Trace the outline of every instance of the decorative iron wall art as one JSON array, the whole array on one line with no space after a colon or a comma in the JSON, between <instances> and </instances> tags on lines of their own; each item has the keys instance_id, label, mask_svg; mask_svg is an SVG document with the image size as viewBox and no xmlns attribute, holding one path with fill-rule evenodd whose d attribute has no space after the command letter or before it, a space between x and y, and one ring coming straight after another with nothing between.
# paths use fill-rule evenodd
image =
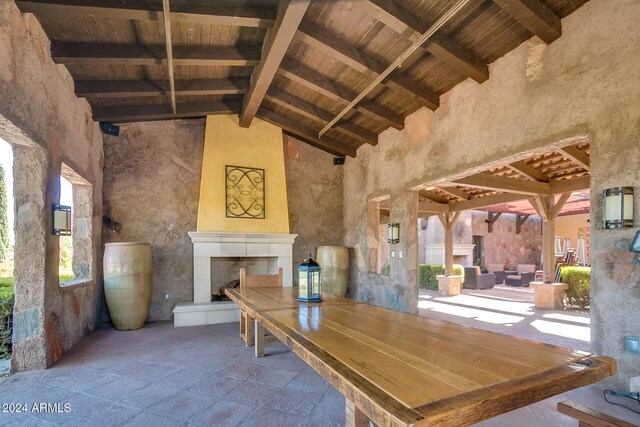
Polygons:
<instances>
[{"instance_id":1,"label":"decorative iron wall art","mask_svg":"<svg viewBox=\"0 0 640 427\"><path fill-rule=\"evenodd\" d=\"M265 170L261 169L227 165L226 168L226 217L231 218L238 218L261 219L265 219Z\"/></svg>"}]
</instances>

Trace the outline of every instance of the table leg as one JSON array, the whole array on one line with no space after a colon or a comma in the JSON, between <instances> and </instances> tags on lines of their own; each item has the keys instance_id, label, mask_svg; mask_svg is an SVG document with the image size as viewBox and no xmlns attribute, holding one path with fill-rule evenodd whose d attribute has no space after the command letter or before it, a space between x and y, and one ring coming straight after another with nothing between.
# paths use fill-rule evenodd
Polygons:
<instances>
[{"instance_id":1,"label":"table leg","mask_svg":"<svg viewBox=\"0 0 640 427\"><path fill-rule=\"evenodd\" d=\"M264 348L265 334L264 327L261 323L260 324L256 318L255 323L255 357L265 357Z\"/></svg>"},{"instance_id":2,"label":"table leg","mask_svg":"<svg viewBox=\"0 0 640 427\"><path fill-rule=\"evenodd\" d=\"M250 347L254 345L253 340L253 334L252 329L253 323L251 318L249 314L245 312L245 328L246 346Z\"/></svg>"},{"instance_id":3,"label":"table leg","mask_svg":"<svg viewBox=\"0 0 640 427\"><path fill-rule=\"evenodd\" d=\"M370 427L370 421L368 418L350 399L346 398L345 401L345 427Z\"/></svg>"}]
</instances>

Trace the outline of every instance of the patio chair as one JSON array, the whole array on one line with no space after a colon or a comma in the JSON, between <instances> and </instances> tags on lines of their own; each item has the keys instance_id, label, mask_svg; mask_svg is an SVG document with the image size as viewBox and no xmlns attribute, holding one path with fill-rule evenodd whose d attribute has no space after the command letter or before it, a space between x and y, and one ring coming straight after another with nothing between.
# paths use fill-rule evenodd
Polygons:
<instances>
[{"instance_id":1,"label":"patio chair","mask_svg":"<svg viewBox=\"0 0 640 427\"><path fill-rule=\"evenodd\" d=\"M278 273L274 275L247 275L245 267L240 269L240 288L279 287L283 287L283 270L280 266L278 269ZM241 309L240 318L240 335L248 347L253 345L252 323L253 319L245 312Z\"/></svg>"},{"instance_id":2,"label":"patio chair","mask_svg":"<svg viewBox=\"0 0 640 427\"><path fill-rule=\"evenodd\" d=\"M494 287L495 283L495 275L492 273L481 274L480 267L475 266L473 267L465 267L464 269L465 275L463 285L463 289L490 289Z\"/></svg>"},{"instance_id":3,"label":"patio chair","mask_svg":"<svg viewBox=\"0 0 640 427\"><path fill-rule=\"evenodd\" d=\"M489 273L493 273L495 276L495 284L500 284L504 283L507 274L506 273L504 266L504 264L487 264L487 270Z\"/></svg>"},{"instance_id":4,"label":"patio chair","mask_svg":"<svg viewBox=\"0 0 640 427\"><path fill-rule=\"evenodd\" d=\"M505 284L509 286L523 286L528 287L530 282L534 281L535 279L536 266L533 264L517 264L517 271L513 272L511 271L507 272L507 275L505 280Z\"/></svg>"}]
</instances>

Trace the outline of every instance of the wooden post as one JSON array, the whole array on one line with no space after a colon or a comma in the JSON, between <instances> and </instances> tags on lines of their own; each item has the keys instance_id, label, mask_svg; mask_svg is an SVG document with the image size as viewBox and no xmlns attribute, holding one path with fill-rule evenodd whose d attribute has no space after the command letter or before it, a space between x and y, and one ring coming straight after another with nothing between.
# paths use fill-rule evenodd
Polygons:
<instances>
[{"instance_id":1,"label":"wooden post","mask_svg":"<svg viewBox=\"0 0 640 427\"><path fill-rule=\"evenodd\" d=\"M369 427L370 423L368 418L350 399L346 398L345 401L345 427Z\"/></svg>"},{"instance_id":2,"label":"wooden post","mask_svg":"<svg viewBox=\"0 0 640 427\"><path fill-rule=\"evenodd\" d=\"M259 358L265 356L264 348L265 334L264 327L256 318L255 323L255 357Z\"/></svg>"},{"instance_id":3,"label":"wooden post","mask_svg":"<svg viewBox=\"0 0 640 427\"><path fill-rule=\"evenodd\" d=\"M250 347L254 345L253 340L253 336L252 329L253 323L252 319L249 314L245 312L244 314L245 318L244 325L245 323L245 336L246 346Z\"/></svg>"},{"instance_id":4,"label":"wooden post","mask_svg":"<svg viewBox=\"0 0 640 427\"><path fill-rule=\"evenodd\" d=\"M445 276L452 276L454 271L453 266L453 229L460 215L460 212L453 213L438 214L438 217L443 225L445 233Z\"/></svg>"}]
</instances>

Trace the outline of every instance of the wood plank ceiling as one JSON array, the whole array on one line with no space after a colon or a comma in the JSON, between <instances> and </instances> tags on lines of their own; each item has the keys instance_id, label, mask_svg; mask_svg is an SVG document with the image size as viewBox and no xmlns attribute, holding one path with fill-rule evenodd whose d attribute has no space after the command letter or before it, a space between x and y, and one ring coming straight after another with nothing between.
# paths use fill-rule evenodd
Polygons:
<instances>
[{"instance_id":1,"label":"wood plank ceiling","mask_svg":"<svg viewBox=\"0 0 640 427\"><path fill-rule=\"evenodd\" d=\"M548 44L561 37L561 20L589 0L346 0L102 0L16 0L19 9L35 14L50 39L53 60L66 66L75 80L76 94L90 101L96 121L125 122L200 117L210 114L239 113L241 126L249 126L254 116L270 122L302 140L332 154L354 156L360 144L377 144L377 134L390 127L402 129L405 117L421 107L437 110L440 96L468 77L481 84L489 78L488 65L535 34ZM461 1L462 7L372 90L320 138L320 131L436 23ZM170 8L166 21L162 6Z\"/></svg>"}]
</instances>

